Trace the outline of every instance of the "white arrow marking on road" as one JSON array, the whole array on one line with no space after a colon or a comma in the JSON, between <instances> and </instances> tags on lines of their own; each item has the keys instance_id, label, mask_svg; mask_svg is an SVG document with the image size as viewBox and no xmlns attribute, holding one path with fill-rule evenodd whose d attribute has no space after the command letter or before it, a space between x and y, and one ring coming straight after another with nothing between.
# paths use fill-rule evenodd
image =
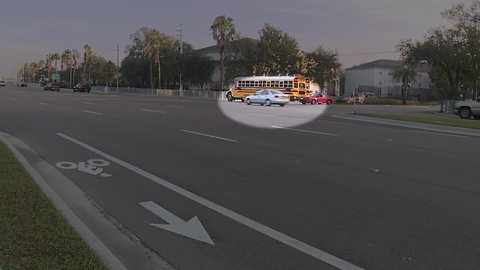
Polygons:
<instances>
[{"instance_id":1,"label":"white arrow marking on road","mask_svg":"<svg viewBox=\"0 0 480 270\"><path fill-rule=\"evenodd\" d=\"M196 216L189 220L190 221L185 221L176 216L152 201L138 203L142 206L162 219L169 224L149 224L152 226L165 230L191 238L211 245L215 245L213 241L208 234L204 228L200 221Z\"/></svg>"},{"instance_id":2,"label":"white arrow marking on road","mask_svg":"<svg viewBox=\"0 0 480 270\"><path fill-rule=\"evenodd\" d=\"M197 195L187 190L173 184L142 169L117 158L76 139L61 133L57 133L57 135L69 141L78 145L99 155L152 181L200 204L214 211L240 223L258 232L270 237L295 249L333 266L341 270L364 270L364 269L337 257L323 251L267 226L257 222L247 217L237 213L222 206Z\"/></svg>"}]
</instances>

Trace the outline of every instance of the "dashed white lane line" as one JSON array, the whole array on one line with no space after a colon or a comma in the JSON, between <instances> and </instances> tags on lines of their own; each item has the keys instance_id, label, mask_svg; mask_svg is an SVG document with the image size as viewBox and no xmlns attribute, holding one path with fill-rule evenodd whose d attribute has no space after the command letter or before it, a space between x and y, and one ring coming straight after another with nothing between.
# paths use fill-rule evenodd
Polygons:
<instances>
[{"instance_id":1,"label":"dashed white lane line","mask_svg":"<svg viewBox=\"0 0 480 270\"><path fill-rule=\"evenodd\" d=\"M294 131L305 133L315 134L320 135L327 136L336 137L340 136L338 134L328 133L315 131L307 130L298 129L275 126L272 126L272 128L279 129Z\"/></svg>"},{"instance_id":2,"label":"dashed white lane line","mask_svg":"<svg viewBox=\"0 0 480 270\"><path fill-rule=\"evenodd\" d=\"M92 111L86 110L82 110L82 112L96 115L102 115L102 113Z\"/></svg>"},{"instance_id":3,"label":"dashed white lane line","mask_svg":"<svg viewBox=\"0 0 480 270\"><path fill-rule=\"evenodd\" d=\"M252 115L262 116L271 117L276 117L277 115L264 114L260 113L249 113Z\"/></svg>"},{"instance_id":4,"label":"dashed white lane line","mask_svg":"<svg viewBox=\"0 0 480 270\"><path fill-rule=\"evenodd\" d=\"M105 158L160 185L207 208L235 221L239 222L241 224L293 248L341 270L364 270L364 269L344 260L323 251L267 226L257 222L247 217L237 213L222 206L197 195L187 190L173 184L163 179L137 167L110 155L78 140L61 133L57 133L57 135L84 148Z\"/></svg>"},{"instance_id":5,"label":"dashed white lane line","mask_svg":"<svg viewBox=\"0 0 480 270\"><path fill-rule=\"evenodd\" d=\"M37 103L40 105L48 106L51 104L41 102Z\"/></svg>"},{"instance_id":6,"label":"dashed white lane line","mask_svg":"<svg viewBox=\"0 0 480 270\"><path fill-rule=\"evenodd\" d=\"M163 111L156 110L146 109L141 109L141 111L148 112L156 113L160 113L163 114L167 112Z\"/></svg>"},{"instance_id":7,"label":"dashed white lane line","mask_svg":"<svg viewBox=\"0 0 480 270\"><path fill-rule=\"evenodd\" d=\"M216 139L225 141L233 143L238 143L238 141L237 140L225 138L208 134L196 132L194 131L184 130L180 130L183 132L200 136Z\"/></svg>"},{"instance_id":8,"label":"dashed white lane line","mask_svg":"<svg viewBox=\"0 0 480 270\"><path fill-rule=\"evenodd\" d=\"M90 105L94 105L94 103L88 102L82 102L82 104Z\"/></svg>"}]
</instances>

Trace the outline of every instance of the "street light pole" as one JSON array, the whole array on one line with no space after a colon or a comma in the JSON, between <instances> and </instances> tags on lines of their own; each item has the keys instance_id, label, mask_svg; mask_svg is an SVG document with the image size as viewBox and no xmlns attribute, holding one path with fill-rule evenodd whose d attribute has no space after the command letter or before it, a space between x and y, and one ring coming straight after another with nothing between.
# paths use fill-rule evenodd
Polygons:
<instances>
[{"instance_id":1,"label":"street light pole","mask_svg":"<svg viewBox=\"0 0 480 270\"><path fill-rule=\"evenodd\" d=\"M116 91L118 94L119 82L119 43L117 43L117 49L116 66L117 67L116 74Z\"/></svg>"}]
</instances>

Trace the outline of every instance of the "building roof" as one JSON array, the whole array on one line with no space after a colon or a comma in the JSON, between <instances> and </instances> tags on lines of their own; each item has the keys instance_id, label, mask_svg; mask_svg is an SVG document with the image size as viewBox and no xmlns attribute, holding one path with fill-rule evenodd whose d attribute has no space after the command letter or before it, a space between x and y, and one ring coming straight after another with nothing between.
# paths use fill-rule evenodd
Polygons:
<instances>
[{"instance_id":1,"label":"building roof","mask_svg":"<svg viewBox=\"0 0 480 270\"><path fill-rule=\"evenodd\" d=\"M363 64L362 64L345 69L348 70L357 70L375 68L390 68L394 69L401 65L404 62L400 60L399 60L380 59L375 61Z\"/></svg>"},{"instance_id":2,"label":"building roof","mask_svg":"<svg viewBox=\"0 0 480 270\"><path fill-rule=\"evenodd\" d=\"M211 46L199 49L196 51L198 52L206 54L207 53L220 53L220 49L218 45L215 45ZM230 46L234 45L239 42L246 40L250 40L254 42L258 42L258 40L246 37L247 38L241 38L237 40L232 41Z\"/></svg>"}]
</instances>

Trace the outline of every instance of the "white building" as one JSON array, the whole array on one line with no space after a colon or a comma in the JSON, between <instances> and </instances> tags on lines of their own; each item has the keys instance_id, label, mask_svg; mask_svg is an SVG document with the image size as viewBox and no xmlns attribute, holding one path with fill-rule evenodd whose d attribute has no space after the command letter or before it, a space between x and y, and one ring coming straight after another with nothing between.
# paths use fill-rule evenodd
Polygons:
<instances>
[{"instance_id":1,"label":"white building","mask_svg":"<svg viewBox=\"0 0 480 270\"><path fill-rule=\"evenodd\" d=\"M364 92L369 92L374 93L380 97L401 97L402 92L401 91L402 83L400 79L394 79L394 74L397 68L401 66L403 62L398 60L388 60L382 59L368 63L355 66L345 70L345 95L348 96ZM426 65L419 65L416 70L417 74L417 78L409 84L411 85L408 95L411 97L416 97L422 100L430 100L432 95L432 83L428 73L429 69Z\"/></svg>"}]
</instances>

